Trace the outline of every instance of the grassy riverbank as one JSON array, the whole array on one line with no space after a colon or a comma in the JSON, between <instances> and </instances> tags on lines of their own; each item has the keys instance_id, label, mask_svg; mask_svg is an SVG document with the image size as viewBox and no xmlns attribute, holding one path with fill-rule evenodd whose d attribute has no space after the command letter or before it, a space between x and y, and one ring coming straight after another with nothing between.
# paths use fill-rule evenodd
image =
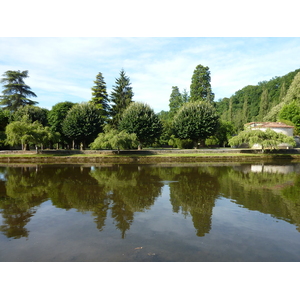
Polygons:
<instances>
[{"instance_id":1,"label":"grassy riverbank","mask_svg":"<svg viewBox=\"0 0 300 300\"><path fill-rule=\"evenodd\" d=\"M228 149L202 149L200 150L166 150L126 151L121 151L118 155L117 151L59 151L51 150L40 153L36 153L33 151L17 151L11 152L7 151L0 154L0 162L5 163L82 163L89 162L102 163L106 162L113 163L123 163L137 162L141 163L172 162L199 162L222 161L232 161L236 162L255 161L285 160L290 161L300 161L300 151L296 150L290 151L281 151L265 153L254 151L248 149L244 150Z\"/></svg>"}]
</instances>

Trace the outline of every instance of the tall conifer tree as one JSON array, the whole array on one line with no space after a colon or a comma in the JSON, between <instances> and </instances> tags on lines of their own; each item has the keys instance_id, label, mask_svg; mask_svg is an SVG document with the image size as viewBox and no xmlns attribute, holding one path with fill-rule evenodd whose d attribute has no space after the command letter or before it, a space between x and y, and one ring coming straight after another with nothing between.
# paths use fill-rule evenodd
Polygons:
<instances>
[{"instance_id":1,"label":"tall conifer tree","mask_svg":"<svg viewBox=\"0 0 300 300\"><path fill-rule=\"evenodd\" d=\"M200 100L206 101L210 103L213 103L214 97L214 93L212 93L211 84L210 85L211 80L209 68L201 65L198 65L195 69L192 77L192 81L190 87L190 94L191 96L190 101L193 102Z\"/></svg>"},{"instance_id":2,"label":"tall conifer tree","mask_svg":"<svg viewBox=\"0 0 300 300\"><path fill-rule=\"evenodd\" d=\"M114 86L112 91L110 95L111 107L110 114L112 117L111 121L113 128L117 128L119 123L121 119L122 114L124 111L133 101L132 99L134 94L133 93L129 77L128 77L123 69L120 72L120 77L116 79L116 85Z\"/></svg>"},{"instance_id":3,"label":"tall conifer tree","mask_svg":"<svg viewBox=\"0 0 300 300\"><path fill-rule=\"evenodd\" d=\"M106 88L106 84L104 80L104 78L101 72L99 72L94 82L95 84L92 88L92 97L90 102L94 103L96 107L100 109L101 113L101 115L107 118L108 118L109 114L109 109L110 109L108 96Z\"/></svg>"},{"instance_id":4,"label":"tall conifer tree","mask_svg":"<svg viewBox=\"0 0 300 300\"><path fill-rule=\"evenodd\" d=\"M38 103L38 102L28 99L28 97L37 97L35 93L31 91L30 87L24 83L24 79L29 77L28 75L28 71L14 71L8 70L2 75L5 76L1 79L1 83L4 84L4 90L2 91L3 95L0 96L1 102L0 100L0 105L3 105L5 109L12 111L16 111L18 107L29 105L34 105Z\"/></svg>"}]
</instances>

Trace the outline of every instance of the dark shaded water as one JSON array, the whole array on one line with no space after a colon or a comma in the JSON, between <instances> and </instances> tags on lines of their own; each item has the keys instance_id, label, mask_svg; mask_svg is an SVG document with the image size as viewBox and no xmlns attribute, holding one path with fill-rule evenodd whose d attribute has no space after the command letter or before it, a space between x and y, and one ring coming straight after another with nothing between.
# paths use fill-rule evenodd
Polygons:
<instances>
[{"instance_id":1,"label":"dark shaded water","mask_svg":"<svg viewBox=\"0 0 300 300\"><path fill-rule=\"evenodd\" d=\"M281 165L277 164L210 165L204 164L152 165L121 164L117 165L44 165L0 166L0 261L148 261L153 262L160 261L300 261L300 164Z\"/></svg>"}]
</instances>

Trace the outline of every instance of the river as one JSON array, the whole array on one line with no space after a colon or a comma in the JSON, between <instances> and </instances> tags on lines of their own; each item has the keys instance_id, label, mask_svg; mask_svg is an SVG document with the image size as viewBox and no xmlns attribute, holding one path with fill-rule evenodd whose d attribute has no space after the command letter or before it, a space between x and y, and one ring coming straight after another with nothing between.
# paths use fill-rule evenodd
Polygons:
<instances>
[{"instance_id":1,"label":"river","mask_svg":"<svg viewBox=\"0 0 300 300\"><path fill-rule=\"evenodd\" d=\"M70 262L74 261L87 262L284 262L300 262L300 164L268 163L263 164L215 163L125 164L25 164L21 165L1 164L0 169L0 262Z\"/></svg>"}]
</instances>

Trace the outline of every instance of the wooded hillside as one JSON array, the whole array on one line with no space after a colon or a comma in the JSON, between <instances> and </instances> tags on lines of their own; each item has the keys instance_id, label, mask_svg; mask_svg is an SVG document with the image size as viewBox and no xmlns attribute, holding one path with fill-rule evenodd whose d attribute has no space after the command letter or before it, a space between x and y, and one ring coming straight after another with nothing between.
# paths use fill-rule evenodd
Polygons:
<instances>
[{"instance_id":1,"label":"wooded hillside","mask_svg":"<svg viewBox=\"0 0 300 300\"><path fill-rule=\"evenodd\" d=\"M285 98L290 87L296 75L300 70L300 69L297 69L281 77L275 77L268 81L259 82L257 85L249 85L238 91L229 98L224 98L216 102L216 108L222 120L225 121L231 122L236 126L238 130L242 130L244 125L249 122L256 121L276 121L277 116L274 111L279 110L284 102L286 105Z\"/></svg>"}]
</instances>

